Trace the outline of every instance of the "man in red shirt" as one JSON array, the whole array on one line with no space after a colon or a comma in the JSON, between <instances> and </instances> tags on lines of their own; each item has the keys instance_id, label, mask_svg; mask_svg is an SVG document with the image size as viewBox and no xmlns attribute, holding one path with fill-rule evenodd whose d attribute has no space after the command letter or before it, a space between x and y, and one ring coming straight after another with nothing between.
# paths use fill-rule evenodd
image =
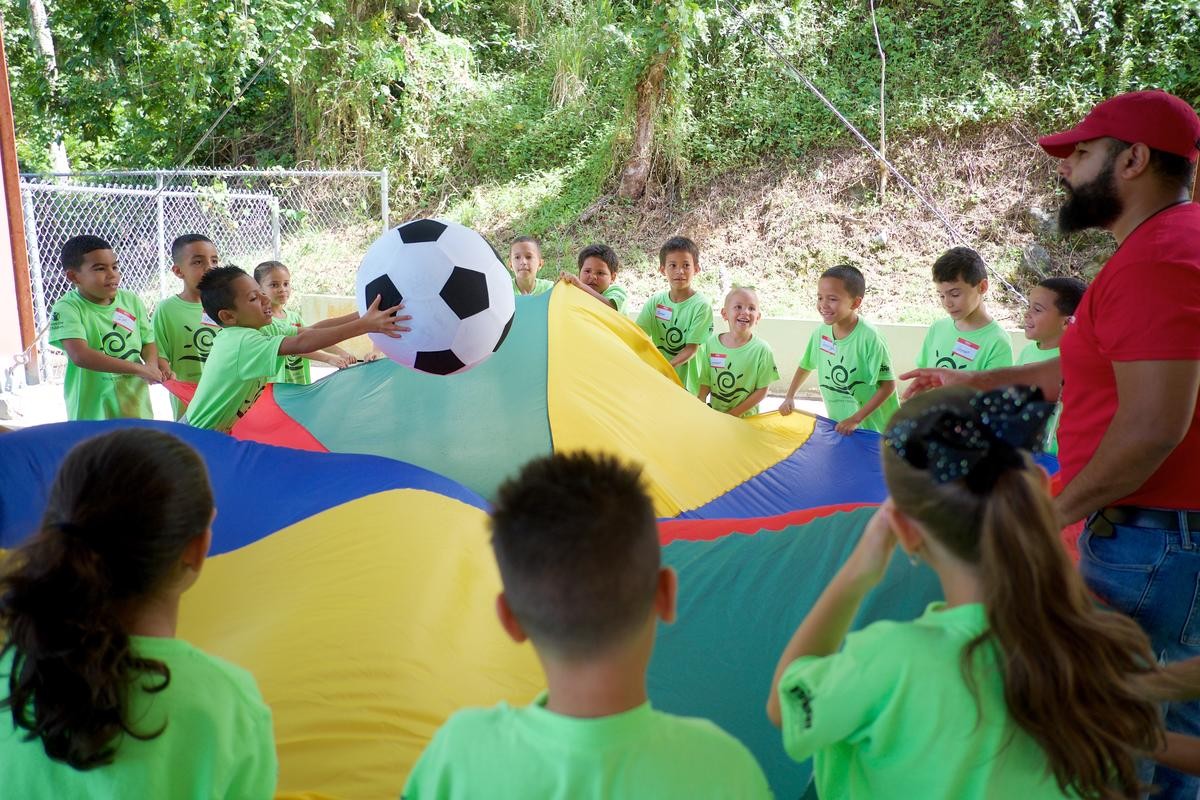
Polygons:
<instances>
[{"instance_id":1,"label":"man in red shirt","mask_svg":"<svg viewBox=\"0 0 1200 800\"><path fill-rule=\"evenodd\" d=\"M1091 284L1062 340L1061 359L1016 368L974 373L926 369L900 376L913 379L906 396L940 385L964 382L982 389L1014 384L1038 385L1052 399L1060 394L1063 406L1058 436L1063 490L1055 502L1064 522L1088 518L1080 543L1080 570L1096 594L1140 622L1163 661L1200 656L1200 338L1200 205L1189 201L1200 140L1200 119L1187 102L1159 90L1121 95L1096 105L1076 128L1038 140L1046 152L1061 159L1058 176L1070 196L1058 215L1064 233L1095 227L1110 230L1118 248ZM1156 798L1198 798L1200 780L1159 767L1152 780L1164 789ZM1169 707L1168 729L1200 735L1200 703Z\"/></svg>"}]
</instances>

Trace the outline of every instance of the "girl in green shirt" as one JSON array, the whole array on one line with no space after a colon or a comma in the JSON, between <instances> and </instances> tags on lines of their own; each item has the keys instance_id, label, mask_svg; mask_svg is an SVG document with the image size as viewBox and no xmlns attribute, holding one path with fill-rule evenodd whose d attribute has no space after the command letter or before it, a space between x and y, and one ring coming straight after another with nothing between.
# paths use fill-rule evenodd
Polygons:
<instances>
[{"instance_id":1,"label":"girl in green shirt","mask_svg":"<svg viewBox=\"0 0 1200 800\"><path fill-rule=\"evenodd\" d=\"M87 440L68 453L51 488L40 531L8 556L0 580L0 627L7 638L0 652L0 759L5 797L163 798L265 800L273 795L278 774L270 715L250 674L174 638L181 594L197 580L210 546L214 504L205 468L197 453L176 437L151 428L126 428Z\"/></svg>"},{"instance_id":2,"label":"girl in green shirt","mask_svg":"<svg viewBox=\"0 0 1200 800\"><path fill-rule=\"evenodd\" d=\"M282 262L270 260L262 262L256 266L253 276L271 302L272 333L288 336L296 334L305 324L300 312L286 307L291 294L290 271ZM323 362L340 369L356 362L355 357L347 351L335 345L323 350L302 355L285 356L283 365L271 382L306 385L312 382L309 361L314 360Z\"/></svg>"},{"instance_id":3,"label":"girl in green shirt","mask_svg":"<svg viewBox=\"0 0 1200 800\"><path fill-rule=\"evenodd\" d=\"M1132 797L1141 792L1136 759L1155 750L1164 733L1157 705L1146 697L1145 680L1158 670L1146 636L1132 619L1097 606L1063 548L1047 477L1026 451L1037 446L1053 408L1035 390L1012 388L980 394L966 387L949 387L920 396L899 408L885 436L882 465L890 497L868 524L856 548L799 627L779 661L768 704L768 717L783 730L784 749L797 761L814 756L814 779L821 798L989 798ZM897 544L915 565L923 560L938 574L946 600L934 604L918 620L879 622L846 636L861 602L887 571Z\"/></svg>"}]
</instances>

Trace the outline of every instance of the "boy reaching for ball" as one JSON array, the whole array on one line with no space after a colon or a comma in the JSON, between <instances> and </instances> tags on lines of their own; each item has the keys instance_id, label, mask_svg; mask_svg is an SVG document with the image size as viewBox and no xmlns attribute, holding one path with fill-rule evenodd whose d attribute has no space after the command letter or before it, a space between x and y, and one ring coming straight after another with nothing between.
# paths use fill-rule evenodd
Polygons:
<instances>
[{"instance_id":1,"label":"boy reaching for ball","mask_svg":"<svg viewBox=\"0 0 1200 800\"><path fill-rule=\"evenodd\" d=\"M270 298L250 275L236 266L213 268L203 276L198 285L204 312L220 326L194 396L187 409L184 421L194 426L228 432L259 396L263 387L280 369L286 356L314 352L366 333L381 333L394 338L411 329L399 324L412 318L398 315L404 304L381 310L378 296L364 315L349 315L329 320L287 337L266 331L272 320Z\"/></svg>"}]
</instances>

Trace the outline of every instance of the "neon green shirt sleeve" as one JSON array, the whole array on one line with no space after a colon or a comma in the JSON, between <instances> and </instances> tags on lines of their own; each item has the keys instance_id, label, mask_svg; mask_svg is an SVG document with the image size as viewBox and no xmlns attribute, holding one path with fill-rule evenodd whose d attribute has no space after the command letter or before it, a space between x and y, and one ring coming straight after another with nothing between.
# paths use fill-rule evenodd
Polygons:
<instances>
[{"instance_id":1,"label":"neon green shirt sleeve","mask_svg":"<svg viewBox=\"0 0 1200 800\"><path fill-rule=\"evenodd\" d=\"M613 303L617 312L624 314L627 302L627 293L620 285L612 284L601 294Z\"/></svg>"},{"instance_id":2,"label":"neon green shirt sleeve","mask_svg":"<svg viewBox=\"0 0 1200 800\"><path fill-rule=\"evenodd\" d=\"M196 392L186 414L186 421L196 427L227 431L247 412L267 382L280 369L283 359L278 352L286 337L250 328L228 327L222 329L216 338Z\"/></svg>"}]
</instances>

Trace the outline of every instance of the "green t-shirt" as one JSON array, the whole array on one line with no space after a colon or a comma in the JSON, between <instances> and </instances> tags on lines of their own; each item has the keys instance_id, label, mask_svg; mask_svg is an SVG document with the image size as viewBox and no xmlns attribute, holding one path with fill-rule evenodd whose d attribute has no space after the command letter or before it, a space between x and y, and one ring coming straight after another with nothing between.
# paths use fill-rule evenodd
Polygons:
<instances>
[{"instance_id":1,"label":"green t-shirt","mask_svg":"<svg viewBox=\"0 0 1200 800\"><path fill-rule=\"evenodd\" d=\"M718 411L725 412L743 402L750 394L778 379L779 375L771 348L764 340L756 336L740 347L733 348L722 345L719 335L711 335L696 356L700 366L699 385L710 389L711 407ZM756 405L740 416L747 417L757 414L760 408Z\"/></svg>"},{"instance_id":2,"label":"green t-shirt","mask_svg":"<svg viewBox=\"0 0 1200 800\"><path fill-rule=\"evenodd\" d=\"M610 286L601 294L607 299L614 303L616 312L624 314L627 301L627 293L621 286L614 284L610 284Z\"/></svg>"},{"instance_id":3,"label":"green t-shirt","mask_svg":"<svg viewBox=\"0 0 1200 800\"><path fill-rule=\"evenodd\" d=\"M1036 342L1030 342L1022 351L1018 359L1017 366L1021 366L1059 358L1061 353L1058 347L1041 350ZM1062 405L1060 401L1056 406L1054 413L1047 427L1046 438L1042 447L1047 454L1058 456L1057 429L1062 411Z\"/></svg>"},{"instance_id":4,"label":"green t-shirt","mask_svg":"<svg viewBox=\"0 0 1200 800\"><path fill-rule=\"evenodd\" d=\"M515 277L512 278L512 283L514 294L518 296L529 296L538 295L551 290L555 283L552 279L535 278L534 289L527 295L523 293L517 284Z\"/></svg>"},{"instance_id":5,"label":"green t-shirt","mask_svg":"<svg viewBox=\"0 0 1200 800\"><path fill-rule=\"evenodd\" d=\"M10 710L0 711L0 761L3 765L3 796L15 798L88 798L92 800L124 800L128 798L171 798L175 800L266 800L274 795L278 771L271 715L250 672L207 654L178 639L133 636L130 644L136 655L165 662L170 670L170 682L161 692L131 691L129 718L136 733L151 733L162 728L162 734L145 742L126 735L118 741L113 763L82 772L46 756L41 740L26 741L27 730L15 727ZM11 650L0 664L0 685L6 693L13 658ZM162 680L155 674L143 679L146 686L157 686Z\"/></svg>"},{"instance_id":6,"label":"green t-shirt","mask_svg":"<svg viewBox=\"0 0 1200 800\"><path fill-rule=\"evenodd\" d=\"M306 385L311 383L311 373L309 360L299 355L283 356L284 364L269 382ZM262 331L270 335L293 336L297 334L304 323L299 311L285 309L285 319L274 318Z\"/></svg>"},{"instance_id":7,"label":"green t-shirt","mask_svg":"<svg viewBox=\"0 0 1200 800\"><path fill-rule=\"evenodd\" d=\"M1011 339L1008 333L994 320L978 330L964 332L957 329L952 318L943 318L932 325L927 333L917 360L918 368L944 368L979 371L1012 366L1013 358Z\"/></svg>"},{"instance_id":8,"label":"green t-shirt","mask_svg":"<svg viewBox=\"0 0 1200 800\"><path fill-rule=\"evenodd\" d=\"M141 350L144 345L155 341L149 315L139 297L128 290L118 289L113 302L106 306L87 301L77 290L71 290L52 306L48 342L58 348L64 340L75 339L84 340L90 348L115 358L141 363ZM153 418L148 385L141 377L85 369L68 360L63 384L68 420L101 420L123 418Z\"/></svg>"},{"instance_id":9,"label":"green t-shirt","mask_svg":"<svg viewBox=\"0 0 1200 800\"><path fill-rule=\"evenodd\" d=\"M209 318L199 302L188 302L175 295L162 300L158 305L153 316L153 329L159 356L166 359L178 380L190 383L198 383L202 374L203 367L220 326ZM172 394L171 400L176 419L182 418L187 405Z\"/></svg>"},{"instance_id":10,"label":"green t-shirt","mask_svg":"<svg viewBox=\"0 0 1200 800\"><path fill-rule=\"evenodd\" d=\"M861 409L877 391L881 382L896 380L889 348L880 333L864 319L860 318L855 327L844 339L836 339L831 325L821 325L813 332L799 367L808 370L816 370L822 396L829 418L839 422L851 417ZM900 407L895 391L860 424L861 429L883 432L890 418Z\"/></svg>"},{"instance_id":11,"label":"green t-shirt","mask_svg":"<svg viewBox=\"0 0 1200 800\"><path fill-rule=\"evenodd\" d=\"M957 800L1037 800L1063 797L1049 771L1046 756L1034 739L1017 726L1008 713L995 648L986 645L975 658L978 702L962 676L961 655L965 645L987 629L983 604L967 604L949 609L941 602L931 604L921 618L908 622L883 621L848 636L841 651L828 657L802 656L786 668L779 685L784 749L797 762L814 756L814 778L819 797L855 800L911 800L915 798L953 798Z\"/></svg>"},{"instance_id":12,"label":"green t-shirt","mask_svg":"<svg viewBox=\"0 0 1200 800\"><path fill-rule=\"evenodd\" d=\"M647 334L664 357L669 361L676 357L685 346L693 344L699 346L703 344L713 332L713 315L709 299L698 292L680 304L671 301L668 290L652 296L643 307L636 322ZM699 388L700 362L697 355L675 368L681 382L690 393L695 394Z\"/></svg>"},{"instance_id":13,"label":"green t-shirt","mask_svg":"<svg viewBox=\"0 0 1200 800\"><path fill-rule=\"evenodd\" d=\"M197 390L188 408L185 421L195 427L213 429L228 432L237 420L247 412L265 385L281 368L284 358L277 353L286 336L267 333L267 328L259 329L233 326L222 328L216 337Z\"/></svg>"},{"instance_id":14,"label":"green t-shirt","mask_svg":"<svg viewBox=\"0 0 1200 800\"><path fill-rule=\"evenodd\" d=\"M530 706L514 708L502 702L497 707L459 710L440 728L410 773L402 797L406 800L465 800L485 797L494 800L525 800L529 798L569 798L573 800L606 800L610 798L654 798L658 800L735 798L749 800L771 797L762 770L744 745L707 720L679 717L656 711L647 703L623 713L597 718L575 718L547 711L544 694Z\"/></svg>"}]
</instances>

